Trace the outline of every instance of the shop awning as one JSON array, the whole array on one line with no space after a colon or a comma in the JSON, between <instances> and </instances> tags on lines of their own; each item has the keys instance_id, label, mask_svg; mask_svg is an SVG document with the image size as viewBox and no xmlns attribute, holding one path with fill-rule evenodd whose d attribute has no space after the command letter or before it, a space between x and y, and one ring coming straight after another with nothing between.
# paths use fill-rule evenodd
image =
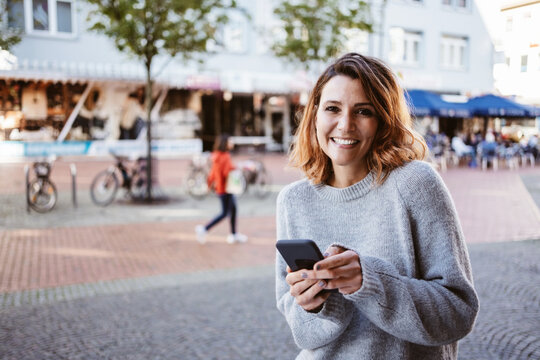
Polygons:
<instances>
[{"instance_id":1,"label":"shop awning","mask_svg":"<svg viewBox=\"0 0 540 360\"><path fill-rule=\"evenodd\" d=\"M491 94L471 98L467 103L471 110L474 116L491 117L535 117L531 114L532 110L530 110L524 105L515 102L509 99Z\"/></svg>"},{"instance_id":2,"label":"shop awning","mask_svg":"<svg viewBox=\"0 0 540 360\"><path fill-rule=\"evenodd\" d=\"M410 106L412 115L417 116L429 116L448 117L465 118L471 116L471 112L466 103L456 103L443 100L440 95L424 90L408 90L405 94Z\"/></svg>"},{"instance_id":3,"label":"shop awning","mask_svg":"<svg viewBox=\"0 0 540 360\"><path fill-rule=\"evenodd\" d=\"M531 105L525 107L528 109L528 110L531 117L540 117L540 107L530 106Z\"/></svg>"}]
</instances>

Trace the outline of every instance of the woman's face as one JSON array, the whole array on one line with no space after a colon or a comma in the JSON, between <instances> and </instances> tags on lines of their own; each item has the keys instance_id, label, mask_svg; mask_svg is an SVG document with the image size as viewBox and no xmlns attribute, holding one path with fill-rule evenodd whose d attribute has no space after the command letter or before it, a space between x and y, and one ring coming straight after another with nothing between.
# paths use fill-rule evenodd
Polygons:
<instances>
[{"instance_id":1,"label":"woman's face","mask_svg":"<svg viewBox=\"0 0 540 360\"><path fill-rule=\"evenodd\" d=\"M367 173L366 155L371 147L377 130L377 119L374 107L366 97L360 81L343 75L338 75L329 80L322 90L320 101L316 114L316 131L318 142L322 150L331 160L333 167L335 179L339 184L341 179L354 180L361 180Z\"/></svg>"}]
</instances>

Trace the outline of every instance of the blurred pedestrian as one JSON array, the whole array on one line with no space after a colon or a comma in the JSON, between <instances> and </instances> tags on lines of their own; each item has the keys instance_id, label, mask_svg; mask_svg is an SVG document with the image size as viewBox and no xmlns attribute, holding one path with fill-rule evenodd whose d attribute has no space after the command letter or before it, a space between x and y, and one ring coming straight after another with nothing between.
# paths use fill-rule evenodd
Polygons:
<instances>
[{"instance_id":1,"label":"blurred pedestrian","mask_svg":"<svg viewBox=\"0 0 540 360\"><path fill-rule=\"evenodd\" d=\"M234 145L230 138L227 134L222 134L216 138L211 158L212 162L212 166L208 178L208 187L214 186L215 191L218 196L221 203L221 213L205 225L197 225L195 230L199 243L204 244L206 240L206 234L210 229L228 216L230 219L230 228L231 232L227 237L228 244L239 243L243 243L247 241L247 236L236 231L236 223L237 205L235 195L226 191L228 174L235 168L231 160L230 153Z\"/></svg>"},{"instance_id":2,"label":"blurred pedestrian","mask_svg":"<svg viewBox=\"0 0 540 360\"><path fill-rule=\"evenodd\" d=\"M349 53L330 65L319 78L311 93L298 129L291 155L291 163L303 170L307 178L288 185L280 193L277 200L277 239L313 239L326 257L315 264L314 269L291 272L281 256L276 257L276 287L277 307L287 320L296 343L301 349L298 359L457 359L457 342L471 331L478 311L478 299L473 287L470 263L462 231L452 199L440 176L424 159L426 147L421 137L412 130L412 123L402 90L398 84L391 69L375 58ZM322 291L338 288L338 292Z\"/></svg>"},{"instance_id":3,"label":"blurred pedestrian","mask_svg":"<svg viewBox=\"0 0 540 360\"><path fill-rule=\"evenodd\" d=\"M124 102L121 112L120 125L120 139L135 139L140 131L141 127L144 123L146 116L143 106L142 106L140 97L137 92L132 92L134 93L130 93Z\"/></svg>"}]
</instances>

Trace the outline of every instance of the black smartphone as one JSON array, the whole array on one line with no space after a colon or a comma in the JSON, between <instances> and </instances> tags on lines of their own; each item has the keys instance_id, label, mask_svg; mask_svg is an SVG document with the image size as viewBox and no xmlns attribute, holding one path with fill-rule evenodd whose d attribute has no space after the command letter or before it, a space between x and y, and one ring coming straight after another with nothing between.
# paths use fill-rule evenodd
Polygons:
<instances>
[{"instance_id":1,"label":"black smartphone","mask_svg":"<svg viewBox=\"0 0 540 360\"><path fill-rule=\"evenodd\" d=\"M313 240L305 239L294 239L292 240L278 240L276 243L276 247L285 261L293 272L302 269L312 270L315 263L324 258L315 242Z\"/></svg>"}]
</instances>

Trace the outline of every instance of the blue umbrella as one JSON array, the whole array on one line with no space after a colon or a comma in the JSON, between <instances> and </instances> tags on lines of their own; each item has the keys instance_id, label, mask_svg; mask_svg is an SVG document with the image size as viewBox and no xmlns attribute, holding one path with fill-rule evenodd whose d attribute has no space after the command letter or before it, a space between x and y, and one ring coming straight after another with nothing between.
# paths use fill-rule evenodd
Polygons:
<instances>
[{"instance_id":1,"label":"blue umbrella","mask_svg":"<svg viewBox=\"0 0 540 360\"><path fill-rule=\"evenodd\" d=\"M412 115L417 116L428 116L451 117L457 117L464 118L472 116L467 104L449 102L444 100L437 94L423 90L408 90L406 93L406 98L410 106Z\"/></svg>"},{"instance_id":2,"label":"blue umbrella","mask_svg":"<svg viewBox=\"0 0 540 360\"><path fill-rule=\"evenodd\" d=\"M491 94L471 98L467 103L475 116L494 117L531 117L530 112L526 106L519 104L509 99Z\"/></svg>"},{"instance_id":3,"label":"blue umbrella","mask_svg":"<svg viewBox=\"0 0 540 360\"><path fill-rule=\"evenodd\" d=\"M530 117L540 117L540 107L537 107L529 105L528 106L524 106L528 109Z\"/></svg>"}]
</instances>

